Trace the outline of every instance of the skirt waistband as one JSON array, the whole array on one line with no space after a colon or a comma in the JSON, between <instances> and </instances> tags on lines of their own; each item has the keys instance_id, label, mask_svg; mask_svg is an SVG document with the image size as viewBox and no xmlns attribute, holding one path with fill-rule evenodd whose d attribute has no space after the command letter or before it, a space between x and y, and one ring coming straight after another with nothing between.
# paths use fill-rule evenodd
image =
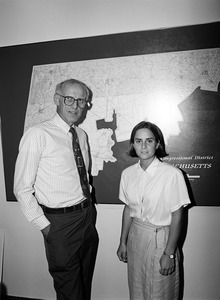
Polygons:
<instances>
[{"instance_id":1,"label":"skirt waistband","mask_svg":"<svg viewBox=\"0 0 220 300\"><path fill-rule=\"evenodd\" d=\"M155 225L151 223L147 220L144 221L138 218L134 217L133 218L133 222L136 223L136 224L146 228L153 231L157 232L161 230L163 228L169 228L169 225Z\"/></svg>"}]
</instances>

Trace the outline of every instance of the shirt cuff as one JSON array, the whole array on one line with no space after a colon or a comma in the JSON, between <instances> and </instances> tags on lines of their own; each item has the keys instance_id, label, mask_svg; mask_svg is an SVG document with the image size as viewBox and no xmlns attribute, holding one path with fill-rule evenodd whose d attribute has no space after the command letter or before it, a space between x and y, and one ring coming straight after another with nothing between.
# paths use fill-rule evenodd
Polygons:
<instances>
[{"instance_id":1,"label":"shirt cuff","mask_svg":"<svg viewBox=\"0 0 220 300\"><path fill-rule=\"evenodd\" d=\"M41 230L45 228L49 225L50 225L50 224L49 220L44 216L46 215L43 215L33 220L32 223L36 226L38 230Z\"/></svg>"}]
</instances>

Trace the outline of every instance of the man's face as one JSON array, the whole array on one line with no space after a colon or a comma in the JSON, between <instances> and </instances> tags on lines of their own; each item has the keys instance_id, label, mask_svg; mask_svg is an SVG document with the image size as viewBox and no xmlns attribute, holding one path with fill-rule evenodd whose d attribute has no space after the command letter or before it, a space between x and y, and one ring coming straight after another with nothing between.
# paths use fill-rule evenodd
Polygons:
<instances>
[{"instance_id":1,"label":"man's face","mask_svg":"<svg viewBox=\"0 0 220 300\"><path fill-rule=\"evenodd\" d=\"M72 126L81 117L83 109L78 106L77 101L76 101L71 105L69 106L65 104L64 99L64 98L56 94L55 95L54 101L57 106L57 112L62 119L70 126ZM63 96L69 96L74 98L75 99L86 99L86 92L84 88L79 84L76 83L65 86L62 91L62 92L57 93Z\"/></svg>"}]
</instances>

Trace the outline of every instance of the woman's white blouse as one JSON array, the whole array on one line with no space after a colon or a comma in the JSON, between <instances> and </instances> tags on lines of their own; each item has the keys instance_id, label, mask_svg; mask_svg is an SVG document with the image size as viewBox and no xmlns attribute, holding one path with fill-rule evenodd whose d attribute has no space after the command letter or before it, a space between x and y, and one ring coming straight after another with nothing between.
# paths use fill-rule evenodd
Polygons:
<instances>
[{"instance_id":1,"label":"woman's white blouse","mask_svg":"<svg viewBox=\"0 0 220 300\"><path fill-rule=\"evenodd\" d=\"M130 207L130 213L131 217L136 217L141 219L144 221L146 220L155 225L170 225L171 221L171 213L177 210L181 207L190 204L190 201L185 181L182 172L177 168L156 158L155 158L148 168L144 171L141 167L139 162L127 168L122 172L120 184L119 199Z\"/></svg>"}]
</instances>

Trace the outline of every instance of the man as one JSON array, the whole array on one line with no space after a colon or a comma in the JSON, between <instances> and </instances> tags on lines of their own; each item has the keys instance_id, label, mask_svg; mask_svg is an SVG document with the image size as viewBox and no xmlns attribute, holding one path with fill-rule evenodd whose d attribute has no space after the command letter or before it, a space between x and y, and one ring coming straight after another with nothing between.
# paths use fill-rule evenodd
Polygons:
<instances>
[{"instance_id":1,"label":"man","mask_svg":"<svg viewBox=\"0 0 220 300\"><path fill-rule=\"evenodd\" d=\"M51 120L39 124L28 129L21 139L15 168L14 187L14 192L23 212L28 220L40 229L44 237L45 247L50 274L52 275L58 300L89 300L91 296L91 284L98 244L98 237L93 218L95 209L91 199L91 187L86 180L88 188L88 196L82 187L76 161L74 155L72 142L75 131L77 134L83 158L80 158L80 167L86 166L86 175L83 179L88 180L89 157L87 137L85 132L75 125L84 114L90 105L90 91L84 83L74 79L69 79L57 85L54 97L54 101L57 107L57 112ZM70 127L74 132L70 132Z\"/></svg>"}]
</instances>

